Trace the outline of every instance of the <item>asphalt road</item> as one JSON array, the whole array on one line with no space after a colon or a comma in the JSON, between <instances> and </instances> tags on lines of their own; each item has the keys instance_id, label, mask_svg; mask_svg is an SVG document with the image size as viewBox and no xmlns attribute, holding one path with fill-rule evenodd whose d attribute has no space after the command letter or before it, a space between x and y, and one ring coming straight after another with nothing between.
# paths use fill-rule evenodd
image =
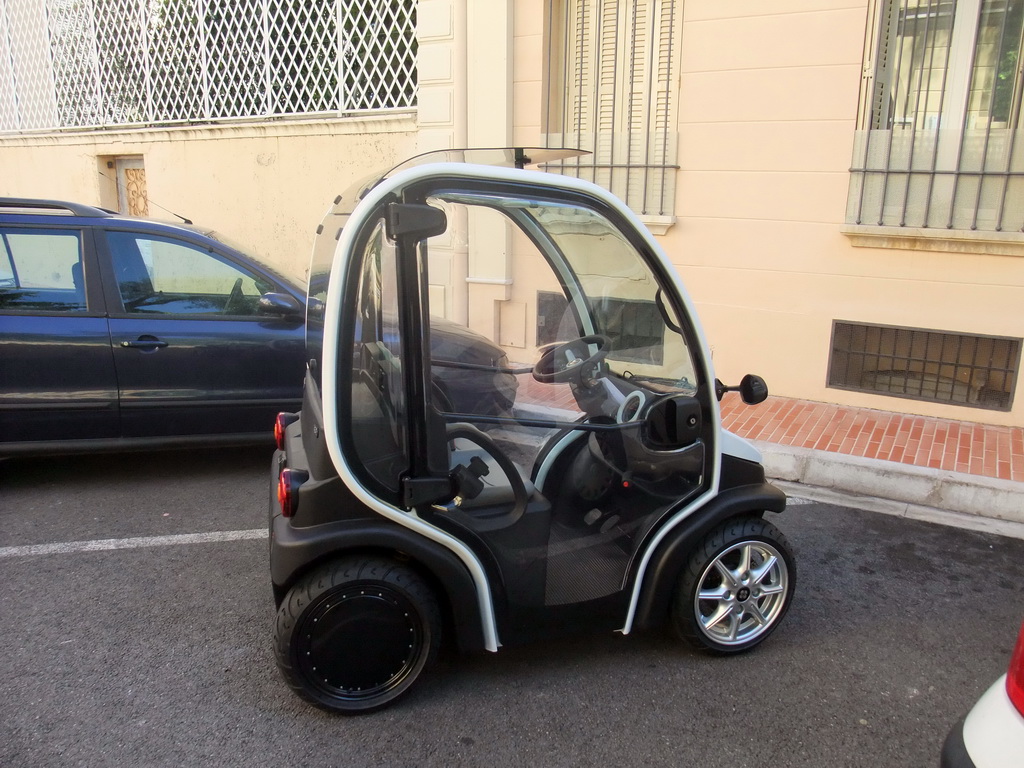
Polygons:
<instances>
[{"instance_id":1,"label":"asphalt road","mask_svg":"<svg viewBox=\"0 0 1024 768\"><path fill-rule=\"evenodd\" d=\"M327 715L300 702L279 679L269 647L273 615L264 535L269 451L224 451L0 461L0 766L385 765L548 766L651 765L738 768L745 766L936 766L941 743L950 726L1003 671L1024 612L1024 542L819 504L794 505L775 521L797 548L799 591L784 625L758 650L736 658L715 658L694 654L661 634L590 637L446 660L398 707L354 719ZM36 555L25 546L128 538L131 548L84 551L86 545L51 547ZM207 537L146 539L199 533Z\"/></svg>"}]
</instances>

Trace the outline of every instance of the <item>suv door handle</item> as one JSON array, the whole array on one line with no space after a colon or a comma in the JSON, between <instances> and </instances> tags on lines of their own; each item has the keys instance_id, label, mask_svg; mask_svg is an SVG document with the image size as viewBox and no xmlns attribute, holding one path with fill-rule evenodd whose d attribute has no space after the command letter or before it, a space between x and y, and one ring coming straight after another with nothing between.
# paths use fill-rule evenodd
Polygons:
<instances>
[{"instance_id":1,"label":"suv door handle","mask_svg":"<svg viewBox=\"0 0 1024 768\"><path fill-rule=\"evenodd\" d=\"M125 348L130 348L153 349L169 346L167 342L151 337L141 337L136 341L126 340L121 341L120 345Z\"/></svg>"}]
</instances>

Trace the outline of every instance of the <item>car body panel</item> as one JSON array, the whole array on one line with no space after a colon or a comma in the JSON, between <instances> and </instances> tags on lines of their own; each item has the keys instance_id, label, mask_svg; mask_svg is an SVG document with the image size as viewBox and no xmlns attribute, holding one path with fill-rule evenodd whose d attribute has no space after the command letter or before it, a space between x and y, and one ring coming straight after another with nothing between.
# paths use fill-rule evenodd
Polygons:
<instances>
[{"instance_id":1,"label":"car body panel","mask_svg":"<svg viewBox=\"0 0 1024 768\"><path fill-rule=\"evenodd\" d=\"M118 395L107 321L91 230L85 227L0 220L0 271L7 281L0 282L0 411L0 440L13 442L115 437L118 433ZM78 264L57 261L38 274L16 276L11 272L25 264L21 257L36 256L30 249L22 253L20 245L39 237L46 248L56 239L77 242ZM8 248L17 257L13 263L7 261ZM30 287L17 290L24 279Z\"/></svg>"},{"instance_id":2,"label":"car body panel","mask_svg":"<svg viewBox=\"0 0 1024 768\"><path fill-rule=\"evenodd\" d=\"M117 382L114 370L107 319L100 317L77 316L0 315L0 425L3 442L117 437L119 415Z\"/></svg>"},{"instance_id":3,"label":"car body panel","mask_svg":"<svg viewBox=\"0 0 1024 768\"><path fill-rule=\"evenodd\" d=\"M1024 624L1022 624L1008 665L1008 671L993 683L982 695L965 717L955 724L946 737L941 753L941 768L1018 768L1024 764Z\"/></svg>"},{"instance_id":4,"label":"car body panel","mask_svg":"<svg viewBox=\"0 0 1024 768\"><path fill-rule=\"evenodd\" d=\"M965 719L963 729L964 741L975 765L981 768L1019 768L1024 762L1024 718L1010 702L1006 692L1006 675L1003 675L989 687Z\"/></svg>"},{"instance_id":5,"label":"car body panel","mask_svg":"<svg viewBox=\"0 0 1024 768\"><path fill-rule=\"evenodd\" d=\"M247 432L256 424L272 425L277 412L296 408L301 400L296 378L300 378L304 363L303 324L283 319L237 319L207 320L178 318L171 316L125 316L110 319L113 354L120 388L121 426L124 437ZM162 347L124 347L123 342L144 342L148 339L165 343Z\"/></svg>"},{"instance_id":6,"label":"car body panel","mask_svg":"<svg viewBox=\"0 0 1024 768\"><path fill-rule=\"evenodd\" d=\"M944 746L942 756L941 768L1019 768L1024 762L1024 718L1011 703L1006 693L1006 674L988 688L968 714L950 733Z\"/></svg>"}]
</instances>

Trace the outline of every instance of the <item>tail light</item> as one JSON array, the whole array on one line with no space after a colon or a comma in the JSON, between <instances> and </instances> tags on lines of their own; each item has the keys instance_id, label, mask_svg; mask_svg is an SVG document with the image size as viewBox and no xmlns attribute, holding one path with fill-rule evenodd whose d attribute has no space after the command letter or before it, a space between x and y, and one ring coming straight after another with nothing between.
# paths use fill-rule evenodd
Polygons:
<instances>
[{"instance_id":1,"label":"tail light","mask_svg":"<svg viewBox=\"0 0 1024 768\"><path fill-rule=\"evenodd\" d=\"M291 518L297 509L298 503L298 489L308 478L308 473L304 471L286 468L280 472L277 490L277 497L283 517Z\"/></svg>"},{"instance_id":2,"label":"tail light","mask_svg":"<svg viewBox=\"0 0 1024 768\"><path fill-rule=\"evenodd\" d=\"M274 427L274 433L276 445L279 450L284 450L285 444L285 433L288 426L298 420L298 414L282 412L277 414Z\"/></svg>"},{"instance_id":3,"label":"tail light","mask_svg":"<svg viewBox=\"0 0 1024 768\"><path fill-rule=\"evenodd\" d=\"M1024 621L1022 624L1010 662L1006 679L1006 689L1009 698L1017 710L1024 716Z\"/></svg>"}]
</instances>

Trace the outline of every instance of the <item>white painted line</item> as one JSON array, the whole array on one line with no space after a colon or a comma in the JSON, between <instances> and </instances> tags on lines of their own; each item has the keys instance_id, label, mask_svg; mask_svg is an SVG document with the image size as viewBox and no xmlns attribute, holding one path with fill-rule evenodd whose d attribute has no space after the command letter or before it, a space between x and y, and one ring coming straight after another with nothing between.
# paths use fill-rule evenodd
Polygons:
<instances>
[{"instance_id":1,"label":"white painted line","mask_svg":"<svg viewBox=\"0 0 1024 768\"><path fill-rule=\"evenodd\" d=\"M266 538L269 534L266 528L259 529L145 537L66 542L60 543L4 547L0 548L0 559L12 557L33 556L125 549L219 542Z\"/></svg>"}]
</instances>

